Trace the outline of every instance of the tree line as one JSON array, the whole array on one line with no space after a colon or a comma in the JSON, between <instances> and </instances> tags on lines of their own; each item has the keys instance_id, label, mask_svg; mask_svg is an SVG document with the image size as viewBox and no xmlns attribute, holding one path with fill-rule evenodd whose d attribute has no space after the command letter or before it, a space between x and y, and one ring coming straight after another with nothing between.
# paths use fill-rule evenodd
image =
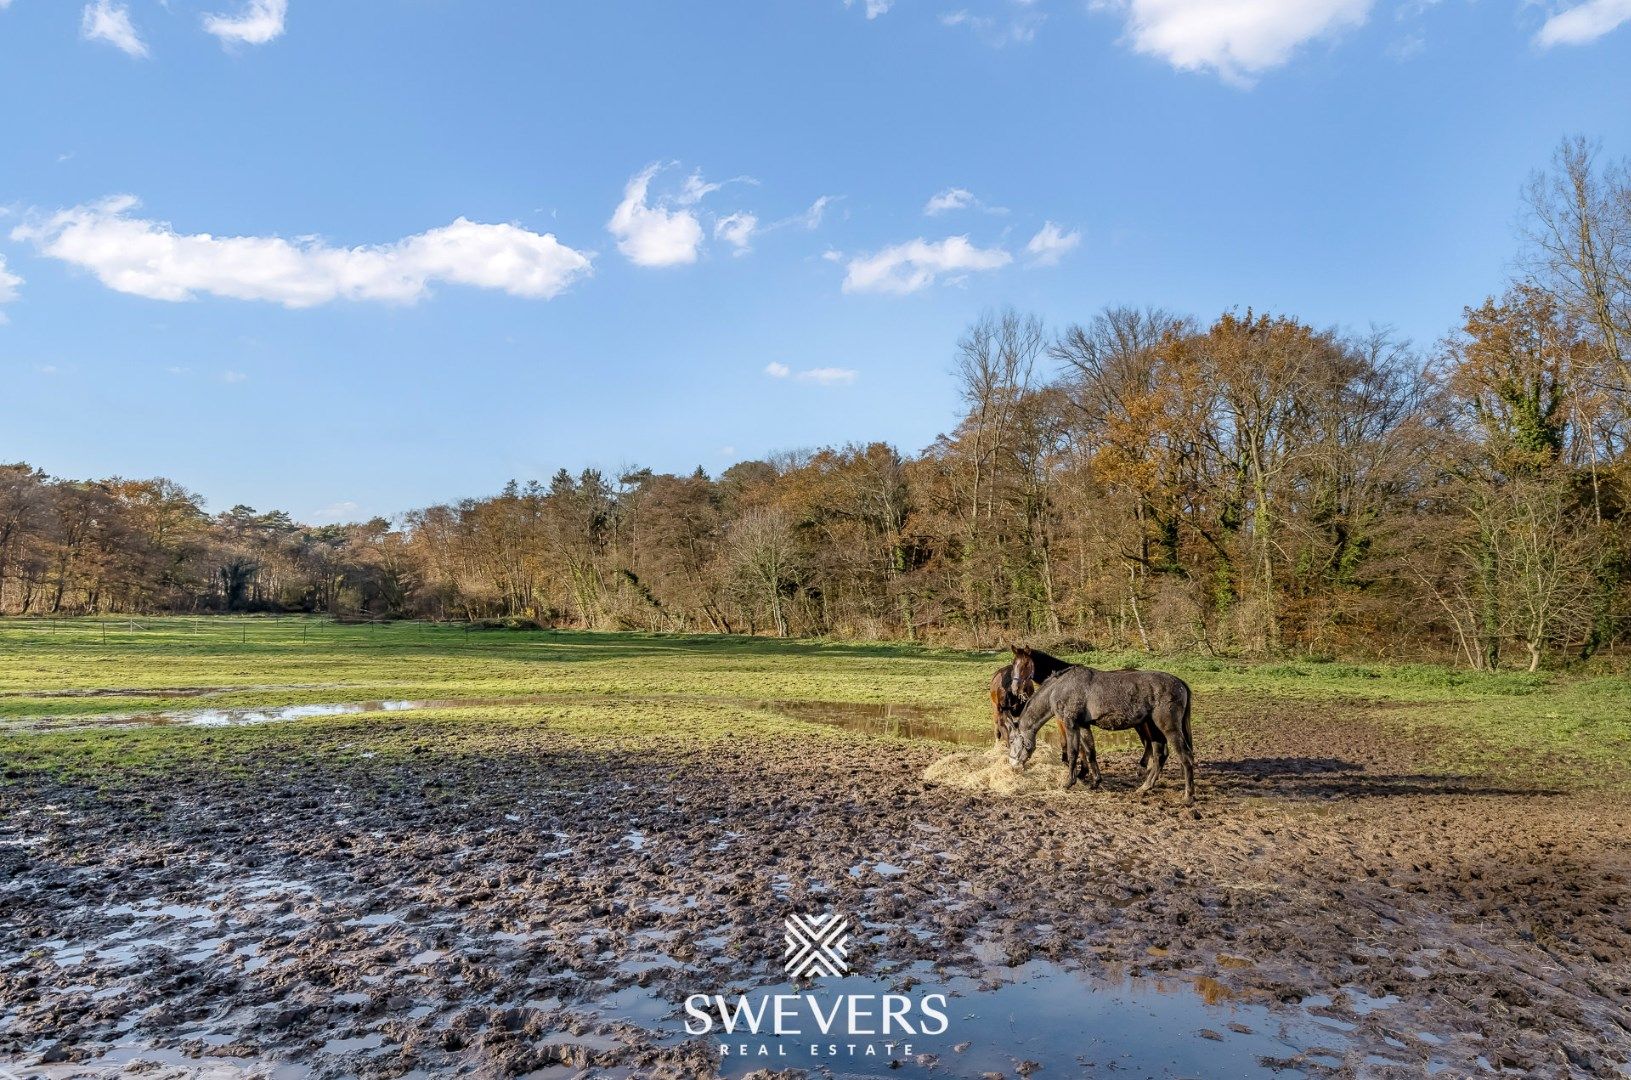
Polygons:
<instances>
[{"instance_id":1,"label":"tree line","mask_svg":"<svg viewBox=\"0 0 1631 1080\"><path fill-rule=\"evenodd\" d=\"M211 517L198 496L170 480L58 480L26 464L0 466L0 613L292 610L611 628L991 642L1010 636L1216 653L1453 657L1478 670L1589 657L1631 635L1631 168L1598 162L1589 143L1573 139L1526 188L1523 254L1506 290L1470 308L1446 340L1423 352L1383 331L1344 332L1246 308L1205 321L1155 308L1112 308L1057 330L1012 309L981 316L959 339L953 364L965 407L955 426L916 456L879 443L790 452L733 466L719 475L587 471L363 523L314 527L242 505Z\"/></svg>"}]
</instances>

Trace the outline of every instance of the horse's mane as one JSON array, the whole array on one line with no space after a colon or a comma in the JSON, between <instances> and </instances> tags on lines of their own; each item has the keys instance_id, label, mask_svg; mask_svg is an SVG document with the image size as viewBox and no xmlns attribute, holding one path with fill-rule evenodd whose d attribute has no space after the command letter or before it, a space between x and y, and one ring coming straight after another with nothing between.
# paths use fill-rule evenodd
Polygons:
<instances>
[{"instance_id":1,"label":"horse's mane","mask_svg":"<svg viewBox=\"0 0 1631 1080\"><path fill-rule=\"evenodd\" d=\"M1036 649L1030 649L1029 654L1034 665L1036 682L1040 683L1052 675L1072 667L1079 666Z\"/></svg>"}]
</instances>

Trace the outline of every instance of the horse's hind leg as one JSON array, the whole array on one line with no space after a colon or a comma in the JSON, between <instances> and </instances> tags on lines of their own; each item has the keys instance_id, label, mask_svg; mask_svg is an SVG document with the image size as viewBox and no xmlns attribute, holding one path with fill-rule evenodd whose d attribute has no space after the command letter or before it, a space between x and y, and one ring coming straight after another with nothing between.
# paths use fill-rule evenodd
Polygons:
<instances>
[{"instance_id":1,"label":"horse's hind leg","mask_svg":"<svg viewBox=\"0 0 1631 1080\"><path fill-rule=\"evenodd\" d=\"M1194 803L1194 776L1195 770L1194 751L1190 730L1190 714L1191 704L1187 696L1184 702L1179 725L1181 736L1179 744L1179 753L1184 775L1184 805L1189 806Z\"/></svg>"},{"instance_id":2,"label":"horse's hind leg","mask_svg":"<svg viewBox=\"0 0 1631 1080\"><path fill-rule=\"evenodd\" d=\"M1089 787L1093 790L1098 790L1102 783L1102 774L1099 768L1096 753L1096 746L1091 727L1083 725L1082 736L1086 743Z\"/></svg>"},{"instance_id":3,"label":"horse's hind leg","mask_svg":"<svg viewBox=\"0 0 1631 1080\"><path fill-rule=\"evenodd\" d=\"M1191 806L1194 802L1194 782L1195 764L1192 749L1186 744L1180 752L1180 760L1182 765L1184 777L1184 805Z\"/></svg>"},{"instance_id":4,"label":"horse's hind leg","mask_svg":"<svg viewBox=\"0 0 1631 1080\"><path fill-rule=\"evenodd\" d=\"M1146 752L1146 759L1150 760L1150 764L1146 771L1143 782L1135 789L1135 794L1143 795L1153 790L1160 779L1167 759L1169 738L1160 726L1152 722L1146 722L1140 725L1140 735L1149 737Z\"/></svg>"},{"instance_id":5,"label":"horse's hind leg","mask_svg":"<svg viewBox=\"0 0 1631 1080\"><path fill-rule=\"evenodd\" d=\"M1140 774L1147 774L1154 758L1158 755L1164 758L1168 749L1165 738L1153 723L1147 722L1138 725L1135 729L1141 740L1143 747L1143 753L1138 767Z\"/></svg>"}]
</instances>

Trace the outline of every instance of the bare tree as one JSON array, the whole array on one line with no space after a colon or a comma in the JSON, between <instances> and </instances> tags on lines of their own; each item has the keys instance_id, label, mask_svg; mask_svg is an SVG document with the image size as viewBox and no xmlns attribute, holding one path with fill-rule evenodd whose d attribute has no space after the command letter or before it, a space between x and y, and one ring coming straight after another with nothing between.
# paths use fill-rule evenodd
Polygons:
<instances>
[{"instance_id":1,"label":"bare tree","mask_svg":"<svg viewBox=\"0 0 1631 1080\"><path fill-rule=\"evenodd\" d=\"M1525 230L1530 246L1526 256L1527 267L1537 282L1552 292L1579 322L1594 328L1605 377L1613 380L1621 393L1631 393L1631 164L1621 162L1598 168L1596 146L1579 136L1563 140L1555 154L1551 170L1533 175L1525 194L1527 214Z\"/></svg>"}]
</instances>

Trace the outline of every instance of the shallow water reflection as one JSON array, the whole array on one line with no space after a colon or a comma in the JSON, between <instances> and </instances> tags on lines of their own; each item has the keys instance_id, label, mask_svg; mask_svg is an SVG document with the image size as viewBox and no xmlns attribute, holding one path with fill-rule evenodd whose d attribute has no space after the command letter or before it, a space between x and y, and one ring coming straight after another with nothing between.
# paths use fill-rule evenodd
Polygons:
<instances>
[{"instance_id":1,"label":"shallow water reflection","mask_svg":"<svg viewBox=\"0 0 1631 1080\"><path fill-rule=\"evenodd\" d=\"M968 977L940 977L926 962L907 969L919 981L909 995L947 994L947 1030L935 1036L856 1037L809 1032L779 1036L713 1033L705 1038L720 1052L720 1072L727 1077L741 1077L760 1069L828 1069L839 1076L950 1075L1092 1075L1268 1077L1301 1071L1295 1061L1318 1055L1328 1067L1346 1056L1343 1037L1302 1011L1278 1014L1261 1005L1241 1003L1211 994L1185 977L1098 979L1041 960L1010 969L1004 985L994 988ZM634 1007L626 1012L605 1001L593 1013L598 1020L628 1020L676 1041L684 1037L682 1018L673 1006L666 1022L653 1026L652 1001L632 995L615 1004ZM802 993L815 995L824 1014L841 995L876 995L893 991L882 979L851 977L822 981ZM801 993L791 983L756 988L748 997Z\"/></svg>"},{"instance_id":2,"label":"shallow water reflection","mask_svg":"<svg viewBox=\"0 0 1631 1080\"><path fill-rule=\"evenodd\" d=\"M0 731L36 731L128 726L233 727L367 713L556 704L582 705L600 700L609 706L643 702L689 702L730 706L775 713L798 721L891 738L928 740L970 746L991 744L992 737L986 726L971 727L954 719L955 711L951 707L868 703L824 702L709 697L697 695L596 696L564 693L475 698L389 699L260 707L179 709L96 715L71 714L39 716L0 723Z\"/></svg>"}]
</instances>

